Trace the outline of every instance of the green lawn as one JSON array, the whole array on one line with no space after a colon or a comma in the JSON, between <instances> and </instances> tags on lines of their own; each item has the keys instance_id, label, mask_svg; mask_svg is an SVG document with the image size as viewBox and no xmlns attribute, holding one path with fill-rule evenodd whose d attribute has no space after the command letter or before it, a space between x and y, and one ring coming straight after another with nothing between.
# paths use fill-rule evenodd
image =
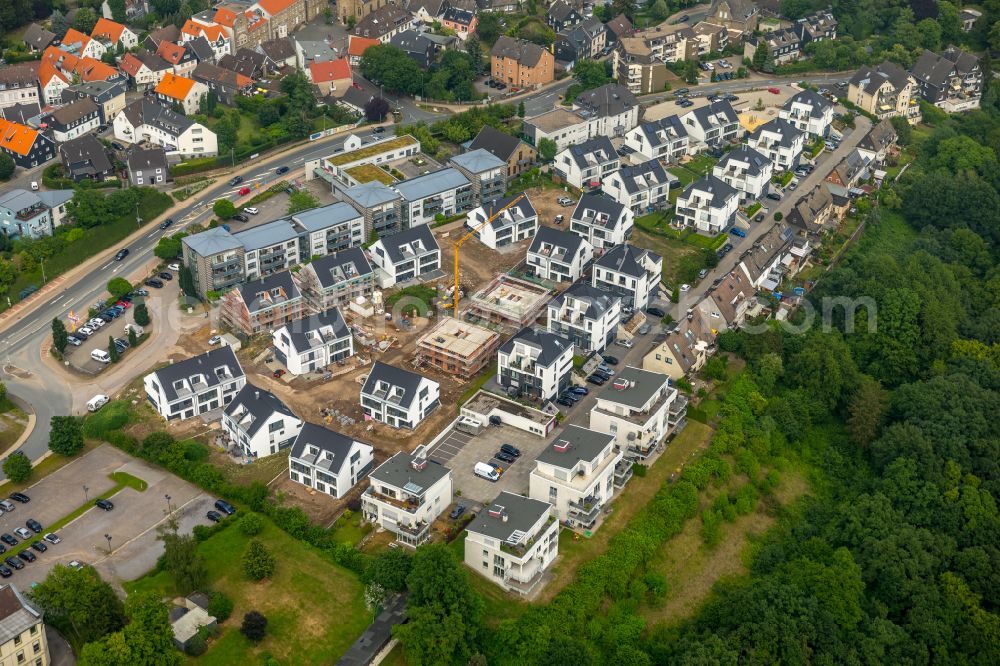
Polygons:
<instances>
[{"instance_id":1,"label":"green lawn","mask_svg":"<svg viewBox=\"0 0 1000 666\"><path fill-rule=\"evenodd\" d=\"M242 571L241 558L249 540L236 525L226 528L199 545L199 553L205 559L211 588L223 592L235 602L234 614L221 626L223 634L210 641L208 653L198 658L189 658L187 663L247 666L263 663L266 654L272 655L281 664L333 664L360 635L372 619L363 602L363 586L354 574L328 560L322 552L303 542L293 539L264 518L264 529L256 538L264 542L279 559L274 578L258 583L246 579ZM258 610L268 618L268 635L260 644L252 645L238 631L242 616L250 610ZM147 591L162 596L174 596L175 590L168 574L161 572L145 576L124 586L128 593Z\"/></svg>"},{"instance_id":2,"label":"green lawn","mask_svg":"<svg viewBox=\"0 0 1000 666\"><path fill-rule=\"evenodd\" d=\"M679 179L683 188L696 180L702 178L711 173L711 170L718 160L710 155L704 154L700 154L695 156L683 165L677 165L671 166L668 170Z\"/></svg>"},{"instance_id":3,"label":"green lawn","mask_svg":"<svg viewBox=\"0 0 1000 666\"><path fill-rule=\"evenodd\" d=\"M668 284L673 285L691 281L691 273L696 277L698 270L704 265L699 249L681 240L649 233L639 228L635 228L631 240L632 244L652 250L663 257L663 277Z\"/></svg>"}]
</instances>

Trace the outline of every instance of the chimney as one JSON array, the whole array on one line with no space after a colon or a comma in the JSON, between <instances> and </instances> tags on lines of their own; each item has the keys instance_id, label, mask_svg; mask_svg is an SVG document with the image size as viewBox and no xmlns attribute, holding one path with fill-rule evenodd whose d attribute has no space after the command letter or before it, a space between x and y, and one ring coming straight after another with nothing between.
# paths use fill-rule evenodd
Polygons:
<instances>
[{"instance_id":1,"label":"chimney","mask_svg":"<svg viewBox=\"0 0 1000 666\"><path fill-rule=\"evenodd\" d=\"M260 395L260 394L259 390L255 390L255 399L259 399Z\"/></svg>"}]
</instances>

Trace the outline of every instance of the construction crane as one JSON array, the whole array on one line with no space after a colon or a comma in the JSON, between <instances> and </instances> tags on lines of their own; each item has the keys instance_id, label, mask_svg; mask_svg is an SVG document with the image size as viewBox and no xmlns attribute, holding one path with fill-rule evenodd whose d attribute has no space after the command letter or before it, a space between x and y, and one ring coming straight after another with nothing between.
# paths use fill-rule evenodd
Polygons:
<instances>
[{"instance_id":1,"label":"construction crane","mask_svg":"<svg viewBox=\"0 0 1000 666\"><path fill-rule=\"evenodd\" d=\"M504 212L518 204L526 195L522 193L513 199L501 208L496 211L483 222L472 229L464 236L455 242L454 247L454 282L453 305L453 311L455 318L459 317L458 311L459 307L459 254L461 245L498 217Z\"/></svg>"}]
</instances>

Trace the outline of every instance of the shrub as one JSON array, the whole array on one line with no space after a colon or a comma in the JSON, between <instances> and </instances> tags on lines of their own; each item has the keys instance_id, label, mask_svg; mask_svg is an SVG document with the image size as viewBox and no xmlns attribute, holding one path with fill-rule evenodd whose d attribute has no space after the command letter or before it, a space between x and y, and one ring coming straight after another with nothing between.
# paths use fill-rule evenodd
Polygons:
<instances>
[{"instance_id":1,"label":"shrub","mask_svg":"<svg viewBox=\"0 0 1000 666\"><path fill-rule=\"evenodd\" d=\"M706 545L713 546L717 544L721 538L721 523L720 516L715 512L711 510L705 510L702 514L702 526L700 532L702 538Z\"/></svg>"},{"instance_id":2,"label":"shrub","mask_svg":"<svg viewBox=\"0 0 1000 666\"><path fill-rule=\"evenodd\" d=\"M3 463L2 468L4 473L11 482L16 483L20 483L26 481L32 475L32 465L30 459L23 454L18 452L9 456Z\"/></svg>"},{"instance_id":3,"label":"shrub","mask_svg":"<svg viewBox=\"0 0 1000 666\"><path fill-rule=\"evenodd\" d=\"M83 429L85 435L92 438L105 438L110 433L121 430L128 422L130 405L127 401L120 400L109 402L101 410L90 415L86 418Z\"/></svg>"},{"instance_id":4,"label":"shrub","mask_svg":"<svg viewBox=\"0 0 1000 666\"><path fill-rule=\"evenodd\" d=\"M263 530L263 522L260 516L255 513L248 513L241 518L239 522L240 529L246 536L256 536Z\"/></svg>"},{"instance_id":5,"label":"shrub","mask_svg":"<svg viewBox=\"0 0 1000 666\"><path fill-rule=\"evenodd\" d=\"M267 618L259 612L252 610L245 614L240 630L243 635L249 640L253 642L258 642L266 636L267 624Z\"/></svg>"},{"instance_id":6,"label":"shrub","mask_svg":"<svg viewBox=\"0 0 1000 666\"><path fill-rule=\"evenodd\" d=\"M197 634L190 639L189 639L185 647L186 654L196 657L204 654L207 650L207 641L199 634Z\"/></svg>"},{"instance_id":7,"label":"shrub","mask_svg":"<svg viewBox=\"0 0 1000 666\"><path fill-rule=\"evenodd\" d=\"M208 613L216 618L219 623L223 622L231 616L234 604L232 600L223 593L217 591L211 593L207 610Z\"/></svg>"},{"instance_id":8,"label":"shrub","mask_svg":"<svg viewBox=\"0 0 1000 666\"><path fill-rule=\"evenodd\" d=\"M261 541L255 539L250 541L244 554L243 559L243 567L245 575L252 580L260 581L273 575L276 565L276 558Z\"/></svg>"}]
</instances>

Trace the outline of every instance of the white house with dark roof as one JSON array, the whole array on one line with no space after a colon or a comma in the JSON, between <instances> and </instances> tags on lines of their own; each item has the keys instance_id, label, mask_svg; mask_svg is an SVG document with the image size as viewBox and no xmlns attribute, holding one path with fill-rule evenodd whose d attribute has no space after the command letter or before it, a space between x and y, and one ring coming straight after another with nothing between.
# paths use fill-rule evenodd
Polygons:
<instances>
[{"instance_id":1,"label":"white house with dark roof","mask_svg":"<svg viewBox=\"0 0 1000 666\"><path fill-rule=\"evenodd\" d=\"M669 206L669 191L679 179L664 168L658 159L651 159L639 164L622 166L619 170L604 179L603 191L614 200L630 209L633 213L638 215L655 210L659 210Z\"/></svg>"},{"instance_id":2,"label":"white house with dark roof","mask_svg":"<svg viewBox=\"0 0 1000 666\"><path fill-rule=\"evenodd\" d=\"M580 278L593 257L593 246L577 234L545 226L540 226L527 251L526 260L528 268L536 277L555 282L575 282Z\"/></svg>"},{"instance_id":3,"label":"white house with dark roof","mask_svg":"<svg viewBox=\"0 0 1000 666\"><path fill-rule=\"evenodd\" d=\"M739 191L713 175L691 183L677 198L674 225L681 228L693 228L699 233L713 236L723 232L732 226L739 203Z\"/></svg>"},{"instance_id":4,"label":"white house with dark roof","mask_svg":"<svg viewBox=\"0 0 1000 666\"><path fill-rule=\"evenodd\" d=\"M526 193L522 199L502 212L496 214L514 200L517 196L505 197L490 201L471 211L466 218L465 226L471 230L479 228L475 235L485 245L493 250L534 237L538 229L538 216ZM490 223L486 223L493 215L497 215Z\"/></svg>"},{"instance_id":5,"label":"white house with dark roof","mask_svg":"<svg viewBox=\"0 0 1000 666\"><path fill-rule=\"evenodd\" d=\"M375 420L396 428L416 429L426 416L439 406L440 394L440 387L438 383L418 374L377 361L372 366L361 390L360 401L364 411L366 420Z\"/></svg>"},{"instance_id":6,"label":"white house with dark roof","mask_svg":"<svg viewBox=\"0 0 1000 666\"><path fill-rule=\"evenodd\" d=\"M729 101L721 100L707 105L695 108L684 114L681 118L690 138L691 144L697 144L702 147L717 148L739 139L742 131L738 116Z\"/></svg>"},{"instance_id":7,"label":"white house with dark roof","mask_svg":"<svg viewBox=\"0 0 1000 666\"><path fill-rule=\"evenodd\" d=\"M647 249L627 244L623 244L610 249L595 261L591 279L592 286L612 294L620 298L623 306L640 309L650 306L656 298L662 278L663 258Z\"/></svg>"},{"instance_id":8,"label":"white house with dark roof","mask_svg":"<svg viewBox=\"0 0 1000 666\"><path fill-rule=\"evenodd\" d=\"M800 156L804 148L806 135L794 125L788 121L778 118L770 121L760 126L747 137L747 144L769 159L777 171L790 171L798 165Z\"/></svg>"},{"instance_id":9,"label":"white house with dark roof","mask_svg":"<svg viewBox=\"0 0 1000 666\"><path fill-rule=\"evenodd\" d=\"M214 132L194 121L146 98L140 98L128 105L114 117L113 124L115 139L134 144L148 142L165 147L169 156L212 156L218 153L217 138Z\"/></svg>"},{"instance_id":10,"label":"white house with dark roof","mask_svg":"<svg viewBox=\"0 0 1000 666\"><path fill-rule=\"evenodd\" d=\"M605 386L597 393L596 402L590 413L589 424L591 429L612 435L616 446L624 452L626 458L643 460L653 453L657 445L682 422L686 413L687 400L679 395L677 389L671 386L669 376L627 365Z\"/></svg>"},{"instance_id":11,"label":"white house with dark roof","mask_svg":"<svg viewBox=\"0 0 1000 666\"><path fill-rule=\"evenodd\" d=\"M806 89L795 94L784 103L779 111L779 118L792 124L799 130L813 136L827 136L834 117L834 104L812 89Z\"/></svg>"},{"instance_id":12,"label":"white house with dark roof","mask_svg":"<svg viewBox=\"0 0 1000 666\"><path fill-rule=\"evenodd\" d=\"M374 464L373 447L366 443L316 424L307 422L302 425L289 451L289 478L293 481L338 499L342 498L368 474Z\"/></svg>"},{"instance_id":13,"label":"white house with dark roof","mask_svg":"<svg viewBox=\"0 0 1000 666\"><path fill-rule=\"evenodd\" d=\"M504 590L527 596L537 587L545 571L558 556L559 523L549 503L509 492L503 491L466 526L467 535L464 542L464 562L469 567Z\"/></svg>"},{"instance_id":14,"label":"white house with dark roof","mask_svg":"<svg viewBox=\"0 0 1000 666\"><path fill-rule=\"evenodd\" d=\"M573 367L574 344L571 340L561 335L542 330L525 328L501 346L498 351L497 383L510 394L544 401L553 400L564 390L570 386Z\"/></svg>"},{"instance_id":15,"label":"white house with dark roof","mask_svg":"<svg viewBox=\"0 0 1000 666\"><path fill-rule=\"evenodd\" d=\"M556 154L553 167L557 175L576 188L588 190L600 187L604 179L620 168L620 159L608 136L598 136L582 143L570 145Z\"/></svg>"},{"instance_id":16,"label":"white house with dark roof","mask_svg":"<svg viewBox=\"0 0 1000 666\"><path fill-rule=\"evenodd\" d=\"M440 248L433 234L427 225L422 224L391 236L382 237L369 248L368 253L376 269L376 278L382 288L387 288L399 283L422 279L426 275L438 271L441 266L441 253Z\"/></svg>"},{"instance_id":17,"label":"white house with dark roof","mask_svg":"<svg viewBox=\"0 0 1000 666\"><path fill-rule=\"evenodd\" d=\"M454 168L446 168L397 183L391 187L402 197L401 208L403 222L410 227L430 224L435 221L437 215L448 217L475 206L471 182L462 172Z\"/></svg>"},{"instance_id":18,"label":"white house with dark roof","mask_svg":"<svg viewBox=\"0 0 1000 666\"><path fill-rule=\"evenodd\" d=\"M167 420L184 420L225 407L246 384L246 377L231 347L224 345L206 353L169 365L146 375L143 380L147 398L158 413Z\"/></svg>"},{"instance_id":19,"label":"white house with dark roof","mask_svg":"<svg viewBox=\"0 0 1000 666\"><path fill-rule=\"evenodd\" d=\"M770 182L774 172L773 164L769 159L754 149L746 146L742 146L724 154L722 158L713 167L712 175L738 191L740 204L746 205L765 196L770 188Z\"/></svg>"},{"instance_id":20,"label":"white house with dark roof","mask_svg":"<svg viewBox=\"0 0 1000 666\"><path fill-rule=\"evenodd\" d=\"M361 297L367 299L372 296L375 285L375 272L369 260L361 248L350 248L315 259L302 267L295 277L309 307L318 312L324 311L335 307L344 307Z\"/></svg>"},{"instance_id":21,"label":"white house with dark roof","mask_svg":"<svg viewBox=\"0 0 1000 666\"><path fill-rule=\"evenodd\" d=\"M621 314L621 300L616 296L582 283L576 283L547 304L547 325L548 331L562 335L570 339L583 352L595 351L600 352L615 340Z\"/></svg>"},{"instance_id":22,"label":"white house with dark roof","mask_svg":"<svg viewBox=\"0 0 1000 666\"><path fill-rule=\"evenodd\" d=\"M231 444L239 449L245 458L261 458L277 453L281 450L290 446L302 427L303 422L273 393L246 383L224 410L222 420L222 429Z\"/></svg>"},{"instance_id":23,"label":"white house with dark roof","mask_svg":"<svg viewBox=\"0 0 1000 666\"><path fill-rule=\"evenodd\" d=\"M631 209L604 195L583 194L577 204L570 219L570 230L585 239L598 251L624 243L631 237L634 221L634 214Z\"/></svg>"},{"instance_id":24,"label":"white house with dark roof","mask_svg":"<svg viewBox=\"0 0 1000 666\"><path fill-rule=\"evenodd\" d=\"M369 488L362 494L362 511L365 519L396 535L398 542L408 546L415 547L425 542L430 536L430 525L453 501L453 482L451 470L445 466L431 462L427 455L427 446L421 445L412 453L398 452L371 472Z\"/></svg>"},{"instance_id":25,"label":"white house with dark roof","mask_svg":"<svg viewBox=\"0 0 1000 666\"><path fill-rule=\"evenodd\" d=\"M273 331L272 338L276 356L285 366L292 375L299 375L320 370L331 364L344 360L354 354L352 334L343 317L339 308L334 307L322 312L297 319Z\"/></svg>"},{"instance_id":26,"label":"white house with dark roof","mask_svg":"<svg viewBox=\"0 0 1000 666\"><path fill-rule=\"evenodd\" d=\"M658 159L673 163L677 162L689 152L690 138L684 124L679 116L674 114L655 121L645 122L626 133L624 144L648 159Z\"/></svg>"},{"instance_id":27,"label":"white house with dark roof","mask_svg":"<svg viewBox=\"0 0 1000 666\"><path fill-rule=\"evenodd\" d=\"M983 73L977 56L950 45L941 55L925 50L912 68L911 73L917 84L917 92L924 100L949 112L959 112L979 107L983 89Z\"/></svg>"},{"instance_id":28,"label":"white house with dark roof","mask_svg":"<svg viewBox=\"0 0 1000 666\"><path fill-rule=\"evenodd\" d=\"M529 477L529 497L551 504L559 521L576 529L590 529L594 527L604 508L613 496L616 485L622 486L631 474L631 463L622 464L623 454L612 435L572 424L563 429L538 456ZM616 484L616 473L621 483Z\"/></svg>"},{"instance_id":29,"label":"white house with dark roof","mask_svg":"<svg viewBox=\"0 0 1000 666\"><path fill-rule=\"evenodd\" d=\"M332 204L296 213L291 216L291 221L300 228L303 235L301 248L307 257L323 256L352 247L360 246L366 241L364 216L347 202L337 202Z\"/></svg>"}]
</instances>

